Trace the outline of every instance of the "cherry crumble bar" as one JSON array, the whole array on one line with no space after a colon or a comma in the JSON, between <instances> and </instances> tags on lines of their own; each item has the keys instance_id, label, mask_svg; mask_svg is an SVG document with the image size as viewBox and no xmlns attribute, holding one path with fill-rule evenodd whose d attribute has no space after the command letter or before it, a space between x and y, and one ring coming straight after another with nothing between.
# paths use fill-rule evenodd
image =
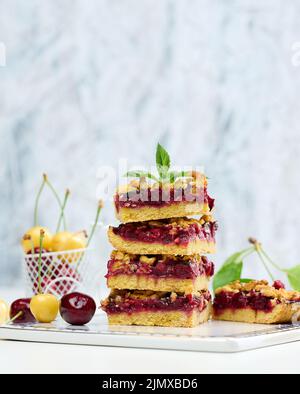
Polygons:
<instances>
[{"instance_id":1,"label":"cherry crumble bar","mask_svg":"<svg viewBox=\"0 0 300 394\"><path fill-rule=\"evenodd\" d=\"M191 216L209 214L212 210L214 206L214 200L207 194L207 179L203 174L199 174L198 179L193 178L181 179L173 183L166 183L162 184L156 183L151 185L147 182L139 181L132 181L127 185L123 186L118 189L114 199L115 203L116 216L122 223L128 223L179 217Z\"/></svg>"},{"instance_id":2,"label":"cherry crumble bar","mask_svg":"<svg viewBox=\"0 0 300 394\"><path fill-rule=\"evenodd\" d=\"M200 220L183 218L169 219L164 220L122 224L118 227L110 227L108 234L110 242L116 249L127 253L136 254L156 254L179 255L189 255L215 253L215 236L217 228L217 224L211 216L204 215Z\"/></svg>"},{"instance_id":3,"label":"cherry crumble bar","mask_svg":"<svg viewBox=\"0 0 300 394\"><path fill-rule=\"evenodd\" d=\"M279 288L276 281L273 286L270 286L267 281L252 281L248 283L243 283L236 281L229 285L217 289L213 307L213 316L215 320L221 320L263 324L286 323L292 322L294 315L300 311L300 293L295 291L288 291L283 288Z\"/></svg>"},{"instance_id":4,"label":"cherry crumble bar","mask_svg":"<svg viewBox=\"0 0 300 394\"><path fill-rule=\"evenodd\" d=\"M154 326L177 327L193 327L209 320L211 312L211 296L208 291L198 292L188 295L172 292L161 292L129 290L113 290L108 298L101 303L101 307L108 314L109 324L114 325L131 325Z\"/></svg>"},{"instance_id":5,"label":"cherry crumble bar","mask_svg":"<svg viewBox=\"0 0 300 394\"><path fill-rule=\"evenodd\" d=\"M205 257L197 255L193 256L152 255L131 255L118 251L114 251L108 264L107 284L110 289L130 289L145 290L182 292L187 294L196 291L207 289L209 284L210 279L214 273L214 264Z\"/></svg>"}]
</instances>

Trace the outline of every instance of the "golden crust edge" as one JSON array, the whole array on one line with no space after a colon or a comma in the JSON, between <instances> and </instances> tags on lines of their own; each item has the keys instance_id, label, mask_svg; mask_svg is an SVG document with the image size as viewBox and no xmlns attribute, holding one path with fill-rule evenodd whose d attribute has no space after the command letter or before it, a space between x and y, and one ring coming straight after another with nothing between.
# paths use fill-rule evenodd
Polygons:
<instances>
[{"instance_id":1,"label":"golden crust edge","mask_svg":"<svg viewBox=\"0 0 300 394\"><path fill-rule=\"evenodd\" d=\"M108 288L112 289L116 289L141 290L164 291L181 293L190 294L196 291L208 290L209 284L209 278L203 275L195 279L196 280L190 279L160 278L157 279L149 277L145 275L140 276L138 275L130 275L121 274L108 278L107 283Z\"/></svg>"},{"instance_id":2,"label":"golden crust edge","mask_svg":"<svg viewBox=\"0 0 300 394\"><path fill-rule=\"evenodd\" d=\"M179 255L212 254L216 253L216 247L215 242L210 242L199 240L193 241L186 247L175 245L151 244L144 243L140 242L132 242L123 240L119 235L115 235L111 226L108 231L108 236L109 240L113 247L120 251L127 253L133 254L148 255L156 254Z\"/></svg>"},{"instance_id":3,"label":"golden crust edge","mask_svg":"<svg viewBox=\"0 0 300 394\"><path fill-rule=\"evenodd\" d=\"M210 319L211 313L211 303L208 303L207 307L202 311L195 310L190 313L179 311L169 311L147 312L138 312L130 314L122 313L108 314L108 319L109 325L116 326L130 326L134 325L141 326L149 326L172 327L179 327L192 328L197 326L206 322Z\"/></svg>"},{"instance_id":4,"label":"golden crust edge","mask_svg":"<svg viewBox=\"0 0 300 394\"><path fill-rule=\"evenodd\" d=\"M157 220L175 218L179 217L194 216L200 216L210 214L211 212L208 204L192 203L188 203L175 203L174 205L162 207L153 207L131 208L120 208L119 211L115 210L117 219L123 223L140 222L152 220Z\"/></svg>"},{"instance_id":5,"label":"golden crust edge","mask_svg":"<svg viewBox=\"0 0 300 394\"><path fill-rule=\"evenodd\" d=\"M236 309L236 310L228 308L223 310L216 313L213 308L213 319L216 320L238 322L258 324L273 324L288 323L292 322L293 318L300 310L300 305L286 304L283 303L275 306L271 312L256 311L252 309L248 308L242 309Z\"/></svg>"}]
</instances>

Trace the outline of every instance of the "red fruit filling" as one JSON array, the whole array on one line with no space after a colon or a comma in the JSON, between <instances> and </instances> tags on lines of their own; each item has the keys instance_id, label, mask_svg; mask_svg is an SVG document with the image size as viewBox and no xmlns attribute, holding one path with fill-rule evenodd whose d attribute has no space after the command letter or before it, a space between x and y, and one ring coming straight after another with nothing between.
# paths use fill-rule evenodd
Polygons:
<instances>
[{"instance_id":1,"label":"red fruit filling","mask_svg":"<svg viewBox=\"0 0 300 394\"><path fill-rule=\"evenodd\" d=\"M171 293L157 293L132 291L128 291L117 291L110 296L107 301L102 304L102 309L109 314L118 313L126 313L130 314L139 312L156 311L178 311L191 312L195 310L203 311L206 307L208 302L211 300L211 296L209 292L197 293L200 295L178 295ZM143 294L148 294L144 299L143 295ZM143 298L138 298L137 294Z\"/></svg>"},{"instance_id":2,"label":"red fruit filling","mask_svg":"<svg viewBox=\"0 0 300 394\"><path fill-rule=\"evenodd\" d=\"M235 293L231 292L224 292L217 294L214 301L214 309L216 313L222 313L224 309L241 309L248 308L252 309L256 311L262 311L267 313L272 311L274 307L273 298L267 297L259 293L252 291L248 293L244 292ZM278 305L281 301L276 300Z\"/></svg>"},{"instance_id":3,"label":"red fruit filling","mask_svg":"<svg viewBox=\"0 0 300 394\"><path fill-rule=\"evenodd\" d=\"M188 185L186 189L178 188L162 189L162 187L155 189L148 188L121 194L117 194L115 197L115 205L118 212L119 212L120 208L131 208L154 207L168 206L174 204L182 202L197 202L210 205L209 206L212 211L214 204L214 200L208 194L206 188L199 188L195 189L192 185Z\"/></svg>"},{"instance_id":4,"label":"red fruit filling","mask_svg":"<svg viewBox=\"0 0 300 394\"><path fill-rule=\"evenodd\" d=\"M168 245L172 244L184 246L187 246L191 241L200 240L211 242L215 242L215 235L217 228L216 222L208 222L201 226L199 222L193 221L188 225L184 227L179 225L175 226L169 223L169 221L161 221L162 225L152 225L153 222L121 224L118 228L113 229L115 235L119 236L126 240L147 243L159 243Z\"/></svg>"},{"instance_id":5,"label":"red fruit filling","mask_svg":"<svg viewBox=\"0 0 300 394\"><path fill-rule=\"evenodd\" d=\"M158 256L156 261L152 264L144 263L140 261L139 256L133 256L128 263L122 263L121 266L119 261L113 258L108 263L108 273L105 278L109 278L120 274L131 275L146 275L155 278L168 278L189 279L193 279L204 275L210 277L214 276L214 264L205 257L202 257L200 262L196 260L187 261L183 261L177 258L169 258L165 259L161 256Z\"/></svg>"},{"instance_id":6,"label":"red fruit filling","mask_svg":"<svg viewBox=\"0 0 300 394\"><path fill-rule=\"evenodd\" d=\"M273 284L273 287L278 290L283 289L285 289L285 285L280 280L276 280Z\"/></svg>"}]
</instances>

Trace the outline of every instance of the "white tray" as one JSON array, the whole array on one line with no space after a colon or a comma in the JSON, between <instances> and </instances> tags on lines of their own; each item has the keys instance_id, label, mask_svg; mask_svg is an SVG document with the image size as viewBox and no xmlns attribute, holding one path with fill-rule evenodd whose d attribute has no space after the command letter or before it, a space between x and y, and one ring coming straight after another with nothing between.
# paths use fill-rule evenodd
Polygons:
<instances>
[{"instance_id":1,"label":"white tray","mask_svg":"<svg viewBox=\"0 0 300 394\"><path fill-rule=\"evenodd\" d=\"M80 327L69 326L61 320L49 325L38 324L32 325L12 325L0 327L0 339L32 342L105 346L160 349L214 352L237 352L292 342L300 340L300 325L253 325L249 324L211 321L194 329L173 328L145 327L120 326L116 327L109 327L104 314L100 313L88 326Z\"/></svg>"}]
</instances>

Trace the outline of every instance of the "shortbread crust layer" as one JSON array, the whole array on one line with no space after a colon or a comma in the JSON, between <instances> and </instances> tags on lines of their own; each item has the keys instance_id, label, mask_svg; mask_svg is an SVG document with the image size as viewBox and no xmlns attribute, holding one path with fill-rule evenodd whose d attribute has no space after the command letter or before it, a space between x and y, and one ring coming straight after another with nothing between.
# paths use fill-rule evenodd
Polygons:
<instances>
[{"instance_id":1,"label":"shortbread crust layer","mask_svg":"<svg viewBox=\"0 0 300 394\"><path fill-rule=\"evenodd\" d=\"M108 234L109 240L113 247L119 250L127 253L136 254L162 254L183 255L206 254L212 254L216 253L216 247L215 242L210 242L203 240L197 240L189 242L186 246L173 245L155 244L156 243L151 244L139 242L132 241L128 241L123 239L119 236L114 234L113 230L111 227Z\"/></svg>"},{"instance_id":2,"label":"shortbread crust layer","mask_svg":"<svg viewBox=\"0 0 300 394\"><path fill-rule=\"evenodd\" d=\"M157 279L146 275L124 275L121 274L107 278L107 284L108 288L113 289L148 290L159 291L163 291L189 294L197 291L204 290L208 289L209 285L209 278L205 276L201 276L195 279L162 278Z\"/></svg>"},{"instance_id":3,"label":"shortbread crust layer","mask_svg":"<svg viewBox=\"0 0 300 394\"><path fill-rule=\"evenodd\" d=\"M108 321L110 325L118 325L131 326L131 325L144 326L176 327L191 328L195 327L206 322L210 319L211 313L211 304L209 303L205 309L201 312L196 310L188 314L184 312L179 311L157 312L140 312L129 314L124 313L108 315Z\"/></svg>"},{"instance_id":4,"label":"shortbread crust layer","mask_svg":"<svg viewBox=\"0 0 300 394\"><path fill-rule=\"evenodd\" d=\"M116 211L116 215L117 219L123 223L140 222L152 220L156 220L172 218L180 217L197 216L201 216L210 213L210 209L209 204L205 203L199 203L195 202L191 203L185 202L178 202L171 205L159 207L124 208L120 208Z\"/></svg>"}]
</instances>

